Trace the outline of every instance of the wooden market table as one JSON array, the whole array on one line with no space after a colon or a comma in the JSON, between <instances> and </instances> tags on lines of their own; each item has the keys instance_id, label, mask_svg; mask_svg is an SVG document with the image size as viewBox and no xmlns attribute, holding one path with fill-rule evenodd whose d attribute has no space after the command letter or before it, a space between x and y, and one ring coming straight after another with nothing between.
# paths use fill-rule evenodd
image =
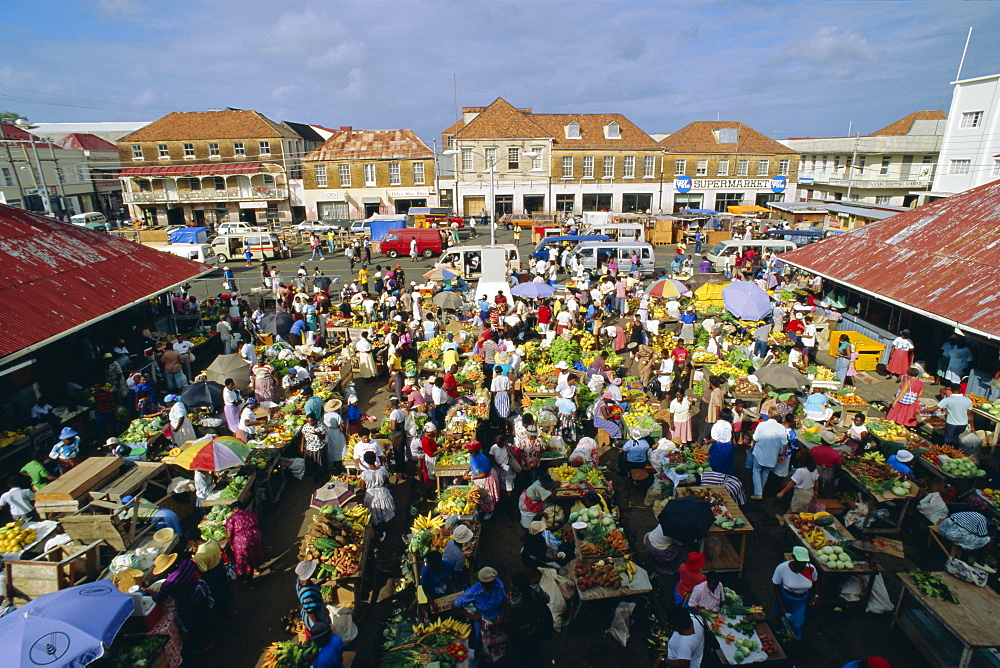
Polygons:
<instances>
[{"instance_id":1,"label":"wooden market table","mask_svg":"<svg viewBox=\"0 0 1000 668\"><path fill-rule=\"evenodd\" d=\"M870 595L874 582L874 576L879 572L879 568L865 561L854 561L852 569L841 569L831 568L818 559L818 553L792 524L791 519L795 514L785 514L783 517L786 525L800 545L804 546L811 553L813 565L819 569L825 576L821 580L817 594L822 601L828 582L832 576L852 576L856 575L867 579L866 587L862 599L866 601ZM827 527L822 527L828 539L841 540L842 546L854 540L853 536L843 525L840 521L835 518L833 524ZM857 551L857 549L848 545L852 550Z\"/></svg>"},{"instance_id":2,"label":"wooden market table","mask_svg":"<svg viewBox=\"0 0 1000 668\"><path fill-rule=\"evenodd\" d=\"M55 515L75 512L81 508L81 503L85 505L90 499L87 493L101 487L118 476L125 461L118 457L90 457L65 473L37 493L35 497L36 508L40 516L44 518Z\"/></svg>"},{"instance_id":3,"label":"wooden market table","mask_svg":"<svg viewBox=\"0 0 1000 668\"><path fill-rule=\"evenodd\" d=\"M970 409L974 416L985 419L993 423L992 440L990 451L991 455L995 454L997 448L1000 443L1000 418L997 417L979 408L975 408Z\"/></svg>"},{"instance_id":4,"label":"wooden market table","mask_svg":"<svg viewBox=\"0 0 1000 668\"><path fill-rule=\"evenodd\" d=\"M874 500L878 505L882 506L888 502L894 502L898 512L894 519L890 521L891 526L887 528L866 528L864 533L898 534L901 530L901 526L911 502L917 497L920 491L917 485L911 481L909 491L906 496L900 497L887 490L880 492L876 492L867 486L853 471L841 466L838 471L866 496Z\"/></svg>"},{"instance_id":5,"label":"wooden market table","mask_svg":"<svg viewBox=\"0 0 1000 668\"><path fill-rule=\"evenodd\" d=\"M965 668L969 666L997 666L996 649L1000 648L1000 618L996 614L1000 607L1000 596L989 587L978 587L958 579L945 572L934 572L941 577L960 602L957 604L922 595L910 576L904 573L898 574L904 587L895 611L893 625L897 623L932 665Z\"/></svg>"},{"instance_id":6,"label":"wooden market table","mask_svg":"<svg viewBox=\"0 0 1000 668\"><path fill-rule=\"evenodd\" d=\"M922 456L915 456L914 460L920 463L922 467L936 477L955 487L958 492L959 498L963 498L969 495L975 490L980 478L975 476L969 477L955 476L946 472L938 466L927 460Z\"/></svg>"},{"instance_id":7,"label":"wooden market table","mask_svg":"<svg viewBox=\"0 0 1000 668\"><path fill-rule=\"evenodd\" d=\"M719 543L721 547L719 555L706 563L704 568L709 571L728 572L737 572L741 578L745 560L747 536L755 530L738 505L724 486L698 486L694 487L680 487L677 491L677 497L690 496L692 489L706 489L717 494L723 498L726 510L735 518L747 523L742 527L730 530L725 529L715 524L709 529L708 537L702 540L700 551L705 553L704 542L709 538L720 538ZM736 537L737 541L731 539Z\"/></svg>"}]
</instances>

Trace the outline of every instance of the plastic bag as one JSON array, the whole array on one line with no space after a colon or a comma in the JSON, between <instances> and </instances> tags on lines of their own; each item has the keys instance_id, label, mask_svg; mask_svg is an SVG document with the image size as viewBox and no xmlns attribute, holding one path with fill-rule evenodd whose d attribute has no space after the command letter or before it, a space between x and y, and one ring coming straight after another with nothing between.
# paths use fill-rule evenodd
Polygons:
<instances>
[{"instance_id":1,"label":"plastic bag","mask_svg":"<svg viewBox=\"0 0 1000 668\"><path fill-rule=\"evenodd\" d=\"M860 600L864 590L864 580L859 576L851 576L845 583L840 592L840 597L844 600L850 602L856 602Z\"/></svg>"},{"instance_id":2,"label":"plastic bag","mask_svg":"<svg viewBox=\"0 0 1000 668\"><path fill-rule=\"evenodd\" d=\"M826 512L826 504L822 500L818 499L814 499L809 505L809 512L813 513Z\"/></svg>"},{"instance_id":3,"label":"plastic bag","mask_svg":"<svg viewBox=\"0 0 1000 668\"><path fill-rule=\"evenodd\" d=\"M878 573L875 578L866 608L866 612L874 614L887 614L893 611L894 607L887 590L882 574Z\"/></svg>"},{"instance_id":4,"label":"plastic bag","mask_svg":"<svg viewBox=\"0 0 1000 668\"><path fill-rule=\"evenodd\" d=\"M280 458L279 464L290 471L295 479L302 480L305 473L305 460L302 458Z\"/></svg>"},{"instance_id":5,"label":"plastic bag","mask_svg":"<svg viewBox=\"0 0 1000 668\"><path fill-rule=\"evenodd\" d=\"M338 607L329 604L327 608L330 618L330 626L332 634L339 636L345 644L351 642L358 634L358 629L353 620L353 609Z\"/></svg>"},{"instance_id":6,"label":"plastic bag","mask_svg":"<svg viewBox=\"0 0 1000 668\"><path fill-rule=\"evenodd\" d=\"M969 583L982 587L986 586L988 579L988 573L984 570L953 557L949 557L946 563L946 571L955 577Z\"/></svg>"},{"instance_id":7,"label":"plastic bag","mask_svg":"<svg viewBox=\"0 0 1000 668\"><path fill-rule=\"evenodd\" d=\"M539 568L541 575L539 586L549 597L548 607L553 619L553 629L558 632L562 630L562 617L566 609L566 601L560 587L558 580L566 580L557 575L555 570L550 568Z\"/></svg>"},{"instance_id":8,"label":"plastic bag","mask_svg":"<svg viewBox=\"0 0 1000 668\"><path fill-rule=\"evenodd\" d=\"M934 492L924 497L918 504L918 510L928 521L932 525L936 525L949 516L948 509L939 492Z\"/></svg>"},{"instance_id":9,"label":"plastic bag","mask_svg":"<svg viewBox=\"0 0 1000 668\"><path fill-rule=\"evenodd\" d=\"M631 618L632 613L636 607L636 603L622 602L616 607L614 618L610 628L605 631L625 648L627 644L630 632Z\"/></svg>"}]
</instances>

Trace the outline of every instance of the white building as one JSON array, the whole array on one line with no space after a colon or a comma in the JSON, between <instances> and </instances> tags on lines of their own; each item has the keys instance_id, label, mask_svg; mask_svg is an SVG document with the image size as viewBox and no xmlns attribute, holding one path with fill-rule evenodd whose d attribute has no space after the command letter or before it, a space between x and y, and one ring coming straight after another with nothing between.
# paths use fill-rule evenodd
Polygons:
<instances>
[{"instance_id":1,"label":"white building","mask_svg":"<svg viewBox=\"0 0 1000 668\"><path fill-rule=\"evenodd\" d=\"M1000 73L988 76L980 77L953 82L953 96L939 158L940 168L937 172L931 191L927 195L929 200L945 197L1000 179Z\"/></svg>"},{"instance_id":2,"label":"white building","mask_svg":"<svg viewBox=\"0 0 1000 668\"><path fill-rule=\"evenodd\" d=\"M856 137L790 138L780 142L802 154L799 165L799 195L804 199L857 201L880 205L913 206L918 202L918 191L928 190L933 180L947 117L942 111L917 111L871 134Z\"/></svg>"}]
</instances>

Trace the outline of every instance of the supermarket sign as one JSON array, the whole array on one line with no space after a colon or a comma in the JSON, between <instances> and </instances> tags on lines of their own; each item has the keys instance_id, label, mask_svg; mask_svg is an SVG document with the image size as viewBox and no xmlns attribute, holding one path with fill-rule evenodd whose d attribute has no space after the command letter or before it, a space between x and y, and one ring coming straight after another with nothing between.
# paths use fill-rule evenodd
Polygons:
<instances>
[{"instance_id":1,"label":"supermarket sign","mask_svg":"<svg viewBox=\"0 0 1000 668\"><path fill-rule=\"evenodd\" d=\"M784 192L788 185L788 178L780 175L770 179L692 179L687 176L679 176L674 179L674 188L681 193L686 193L693 190L725 190L729 189L750 190L770 190L776 193Z\"/></svg>"}]
</instances>

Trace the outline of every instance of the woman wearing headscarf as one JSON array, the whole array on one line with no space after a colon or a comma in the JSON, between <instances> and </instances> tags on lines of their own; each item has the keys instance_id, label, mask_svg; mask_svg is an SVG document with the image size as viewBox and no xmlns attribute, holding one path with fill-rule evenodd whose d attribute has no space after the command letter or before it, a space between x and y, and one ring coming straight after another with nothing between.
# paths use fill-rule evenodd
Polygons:
<instances>
[{"instance_id":1,"label":"woman wearing headscarf","mask_svg":"<svg viewBox=\"0 0 1000 668\"><path fill-rule=\"evenodd\" d=\"M494 407L497 417L505 423L510 414L511 405L510 396L511 383L504 370L503 365L496 365L494 368L494 375L491 382L490 389L492 394Z\"/></svg>"},{"instance_id":2,"label":"woman wearing headscarf","mask_svg":"<svg viewBox=\"0 0 1000 668\"><path fill-rule=\"evenodd\" d=\"M267 421L256 418L255 410L259 404L258 400L254 397L249 397L246 401L240 414L239 427L237 434L237 438L246 442L254 439L256 435L256 427L265 423Z\"/></svg>"},{"instance_id":3,"label":"woman wearing headscarf","mask_svg":"<svg viewBox=\"0 0 1000 668\"><path fill-rule=\"evenodd\" d=\"M421 462L421 473L424 486L428 488L434 488L436 485L436 480L434 476L436 457L439 448L435 435L437 428L429 419L424 426L424 432L421 438L421 448L423 455Z\"/></svg>"},{"instance_id":4,"label":"woman wearing headscarf","mask_svg":"<svg viewBox=\"0 0 1000 668\"><path fill-rule=\"evenodd\" d=\"M347 398L348 404L346 413L347 423L347 433L351 435L355 434L361 429L363 421L363 415L358 405L357 395L352 395Z\"/></svg>"},{"instance_id":5,"label":"woman wearing headscarf","mask_svg":"<svg viewBox=\"0 0 1000 668\"><path fill-rule=\"evenodd\" d=\"M472 441L466 447L470 454L469 475L471 480L480 490L479 510L483 513L483 520L490 518L500 497L499 480L498 474L490 461L489 457L482 452L480 441Z\"/></svg>"},{"instance_id":6,"label":"woman wearing headscarf","mask_svg":"<svg viewBox=\"0 0 1000 668\"><path fill-rule=\"evenodd\" d=\"M171 439L175 446L180 447L185 443L196 439L197 435L193 425L188 417L187 409L184 403L180 399L179 395L171 394L164 397L164 401L170 408L168 416L171 432Z\"/></svg>"},{"instance_id":7,"label":"woman wearing headscarf","mask_svg":"<svg viewBox=\"0 0 1000 668\"><path fill-rule=\"evenodd\" d=\"M250 388L253 392L258 402L275 402L275 390L276 386L274 378L274 367L265 361L260 361L252 365L251 370L251 384Z\"/></svg>"},{"instance_id":8,"label":"woman wearing headscarf","mask_svg":"<svg viewBox=\"0 0 1000 668\"><path fill-rule=\"evenodd\" d=\"M363 456L366 466L361 468L360 475L364 492L364 504L371 514L371 520L380 542L385 539L387 523L395 516L395 504L391 493L388 487L389 475L385 467L381 465L375 451L366 451Z\"/></svg>"},{"instance_id":9,"label":"woman wearing headscarf","mask_svg":"<svg viewBox=\"0 0 1000 668\"><path fill-rule=\"evenodd\" d=\"M596 429L602 429L607 432L611 439L618 439L622 438L623 434L621 423L621 419L623 412L620 406L615 402L611 391L605 391L597 402L593 405L593 424Z\"/></svg>"},{"instance_id":10,"label":"woman wearing headscarf","mask_svg":"<svg viewBox=\"0 0 1000 668\"><path fill-rule=\"evenodd\" d=\"M374 358L372 354L372 345L368 338L368 331L363 331L359 340L355 343L355 347L359 355L359 360L360 374L362 378L367 379L375 377L377 373Z\"/></svg>"},{"instance_id":11,"label":"woman wearing headscarf","mask_svg":"<svg viewBox=\"0 0 1000 668\"><path fill-rule=\"evenodd\" d=\"M965 559L974 565L990 573L996 572L993 568L985 564L985 558L992 545L994 531L990 523L982 513L972 510L955 512L939 523L940 534L966 551Z\"/></svg>"},{"instance_id":12,"label":"woman wearing headscarf","mask_svg":"<svg viewBox=\"0 0 1000 668\"><path fill-rule=\"evenodd\" d=\"M225 379L223 393L224 413L227 425L231 433L235 434L239 429L239 421L243 400L240 393L235 387L235 381L231 378Z\"/></svg>"}]
</instances>

